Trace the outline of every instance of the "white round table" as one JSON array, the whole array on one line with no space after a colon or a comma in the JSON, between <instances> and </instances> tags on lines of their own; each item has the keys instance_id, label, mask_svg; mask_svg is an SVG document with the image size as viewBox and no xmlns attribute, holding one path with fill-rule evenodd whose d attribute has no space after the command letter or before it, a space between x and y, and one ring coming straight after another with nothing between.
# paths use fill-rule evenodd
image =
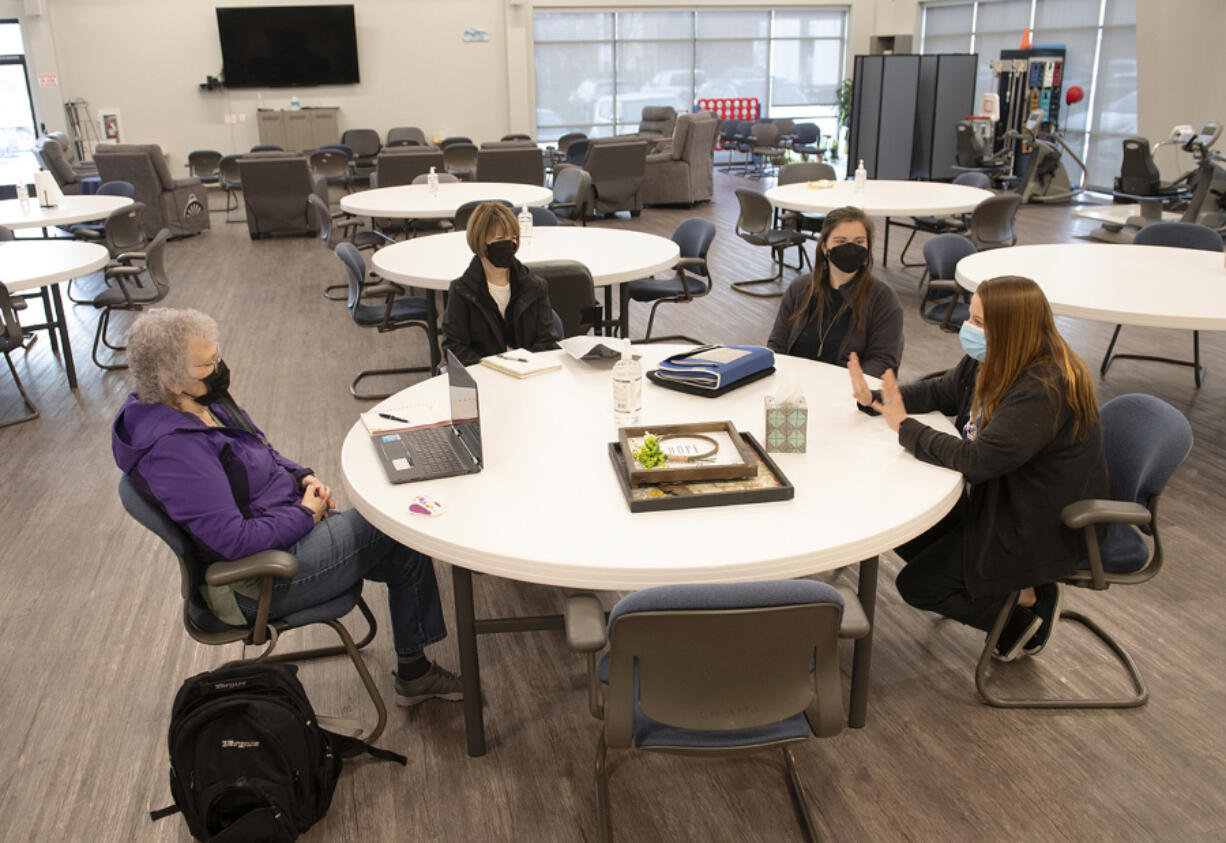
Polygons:
<instances>
[{"instance_id":1,"label":"white round table","mask_svg":"<svg viewBox=\"0 0 1226 843\"><path fill-rule=\"evenodd\" d=\"M407 185L372 189L346 195L339 201L343 211L358 216L404 219L451 219L461 205L471 201L506 200L518 208L525 204L531 206L545 206L554 199L550 188L532 185L494 182L439 183L437 195L431 197L427 184Z\"/></svg>"},{"instance_id":2,"label":"white round table","mask_svg":"<svg viewBox=\"0 0 1226 843\"><path fill-rule=\"evenodd\" d=\"M937 215L969 212L985 199L994 195L991 191L967 186L936 182L891 180L869 180L862 191L856 191L853 181L837 181L829 188L811 188L807 182L797 183L776 187L766 191L765 196L775 206L789 210L813 213L825 213L843 206L856 206L871 216L894 216Z\"/></svg>"},{"instance_id":3,"label":"white round table","mask_svg":"<svg viewBox=\"0 0 1226 843\"><path fill-rule=\"evenodd\" d=\"M1105 242L1125 244L1132 242L1136 232L1124 232L1123 227L1141 228L1152 222L1163 221L1180 221L1182 214L1143 206L1139 204L1113 204L1111 205L1095 205L1078 207L1073 212L1074 216L1093 220L1101 223L1100 227L1091 231L1090 236ZM1151 219L1144 216L1146 212L1160 214Z\"/></svg>"},{"instance_id":4,"label":"white round table","mask_svg":"<svg viewBox=\"0 0 1226 843\"><path fill-rule=\"evenodd\" d=\"M70 387L76 389L77 382L66 319L58 286L60 282L85 275L103 268L109 260L109 251L102 245L71 240L25 240L0 243L0 280L11 294L49 286L54 303L54 315L50 322L34 325L23 325L24 330L49 329L53 352L57 351L56 330L63 347L66 376Z\"/></svg>"},{"instance_id":5,"label":"white round table","mask_svg":"<svg viewBox=\"0 0 1226 843\"><path fill-rule=\"evenodd\" d=\"M892 225L903 225L914 230L913 226L892 222L891 217L910 216L934 216L970 212L984 200L994 195L991 191L968 186L939 182L892 180L869 180L862 191L856 190L854 182L843 180L825 188L810 187L808 181L776 187L766 191L765 196L774 205L783 209L811 213L827 213L836 208L847 206L858 207L870 216L884 216L886 221L882 245L882 267L887 264L890 229Z\"/></svg>"},{"instance_id":6,"label":"white round table","mask_svg":"<svg viewBox=\"0 0 1226 843\"><path fill-rule=\"evenodd\" d=\"M1100 375L1106 373L1114 359L1138 359L1192 366L1196 386L1200 388L1205 370L1200 361L1198 330L1226 330L1226 263L1221 252L1154 246L1122 245L1055 244L1011 247L983 252L961 259L954 274L958 283L972 292L982 281L1000 275L1014 274L1032 278L1043 290L1055 314L1117 325L1100 367ZM1113 353L1122 325L1193 330L1193 359L1189 361L1157 356Z\"/></svg>"},{"instance_id":7,"label":"white round table","mask_svg":"<svg viewBox=\"0 0 1226 843\"><path fill-rule=\"evenodd\" d=\"M397 540L453 565L466 705L470 753L481 748L480 701L471 599L471 571L571 588L629 590L670 583L713 583L796 577L861 562L860 598L872 621L877 555L921 534L951 510L963 489L961 474L920 462L905 451L884 422L856 410L845 369L782 355L776 356L777 373L713 400L644 384L643 424L729 419L764 443L764 399L788 379L801 387L808 404L808 453L771 455L796 489L792 501L631 514L606 451L618 434L612 418L611 370L578 362L558 350L563 369L520 381L479 365L469 368L478 383L485 468L477 474L399 485L388 480L364 426L358 421L345 439L341 457L343 479L353 504L374 525ZM430 400L446 402L446 378L438 377L411 387L379 405L385 409ZM857 647L857 677L853 678L852 724L863 725L871 637ZM409 500L420 493L438 499L447 511L434 519L408 513ZM638 346L646 370L681 346ZM951 433L954 428L944 417L932 416L926 422Z\"/></svg>"},{"instance_id":8,"label":"white round table","mask_svg":"<svg viewBox=\"0 0 1226 843\"><path fill-rule=\"evenodd\" d=\"M984 280L1000 275L1019 275L1034 279L1043 290L1055 314L1116 324L1195 330L1226 330L1226 262L1222 253L1154 246L1079 244L1052 244L1019 246L982 252L963 258L956 267L956 281L971 292Z\"/></svg>"},{"instance_id":9,"label":"white round table","mask_svg":"<svg viewBox=\"0 0 1226 843\"><path fill-rule=\"evenodd\" d=\"M535 227L533 237L522 240L516 257L526 265L555 260L579 261L589 269L596 287L605 287L605 312L611 314L612 302L610 286L650 276L674 266L681 255L679 246L670 239L646 233L616 229L568 226ZM466 231L410 239L375 251L372 257L372 267L383 278L432 291L446 291L452 282L463 274L474 257L466 242ZM432 365L437 365L437 308L434 292L428 294ZM623 304L619 317L623 336L628 336L628 310Z\"/></svg>"},{"instance_id":10,"label":"white round table","mask_svg":"<svg viewBox=\"0 0 1226 843\"><path fill-rule=\"evenodd\" d=\"M40 207L36 198L31 197L24 208L18 199L0 201L0 225L11 229L44 228L102 219L106 217L113 211L133 204L133 200L127 197L104 195L65 195L57 205L49 208Z\"/></svg>"}]
</instances>

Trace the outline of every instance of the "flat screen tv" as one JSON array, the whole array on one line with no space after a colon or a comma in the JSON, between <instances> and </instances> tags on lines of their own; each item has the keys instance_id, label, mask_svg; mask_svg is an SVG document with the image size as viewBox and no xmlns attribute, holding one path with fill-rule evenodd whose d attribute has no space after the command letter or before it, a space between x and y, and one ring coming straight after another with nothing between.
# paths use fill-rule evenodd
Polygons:
<instances>
[{"instance_id":1,"label":"flat screen tv","mask_svg":"<svg viewBox=\"0 0 1226 843\"><path fill-rule=\"evenodd\" d=\"M353 5L316 5L312 6L216 7L225 85L232 88L311 86L359 83L359 75Z\"/></svg>"}]
</instances>

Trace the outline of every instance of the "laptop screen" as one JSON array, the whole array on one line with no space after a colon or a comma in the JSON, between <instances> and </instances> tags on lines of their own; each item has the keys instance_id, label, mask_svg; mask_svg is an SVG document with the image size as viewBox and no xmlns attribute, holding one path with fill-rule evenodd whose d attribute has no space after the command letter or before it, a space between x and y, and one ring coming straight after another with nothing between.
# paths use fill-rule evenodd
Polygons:
<instances>
[{"instance_id":1,"label":"laptop screen","mask_svg":"<svg viewBox=\"0 0 1226 843\"><path fill-rule=\"evenodd\" d=\"M477 383L449 349L446 353L451 417L453 426L461 438L478 465L483 465Z\"/></svg>"}]
</instances>

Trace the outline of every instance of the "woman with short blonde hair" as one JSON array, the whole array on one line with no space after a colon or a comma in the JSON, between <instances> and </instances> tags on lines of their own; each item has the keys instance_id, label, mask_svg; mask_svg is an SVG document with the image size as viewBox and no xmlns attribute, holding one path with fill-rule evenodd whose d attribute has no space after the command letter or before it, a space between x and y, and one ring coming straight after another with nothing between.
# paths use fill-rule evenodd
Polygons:
<instances>
[{"instance_id":1,"label":"woman with short blonde hair","mask_svg":"<svg viewBox=\"0 0 1226 843\"><path fill-rule=\"evenodd\" d=\"M465 366L476 363L482 358L520 347L532 352L558 348L547 284L516 259L520 234L517 218L511 209L499 202L485 202L477 207L467 221L467 242L474 256L463 276L452 282L443 319L443 347L452 351Z\"/></svg>"}]
</instances>

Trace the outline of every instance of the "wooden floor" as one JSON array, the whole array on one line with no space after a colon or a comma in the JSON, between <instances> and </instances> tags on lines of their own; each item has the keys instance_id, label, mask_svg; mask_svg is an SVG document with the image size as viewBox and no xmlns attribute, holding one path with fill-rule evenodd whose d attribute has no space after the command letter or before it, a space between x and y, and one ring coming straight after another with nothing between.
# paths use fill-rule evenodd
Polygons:
<instances>
[{"instance_id":1,"label":"wooden floor","mask_svg":"<svg viewBox=\"0 0 1226 843\"><path fill-rule=\"evenodd\" d=\"M891 583L899 560L883 558L868 726L795 750L823 836L840 841L1219 840L1226 836L1226 649L1223 644L1221 572L1226 535L1226 335L1201 335L1210 377L1198 391L1187 369L1123 360L1098 385L1100 401L1136 390L1156 394L1188 414L1198 441L1162 500L1167 568L1145 587L1069 595L1070 606L1090 611L1132 649L1153 690L1150 705L1135 711L1058 713L992 710L977 702L971 677L983 635L904 606ZM96 312L81 305L70 314L81 388L70 392L45 337L13 360L42 414L41 420L0 431L0 474L6 481L0 564L0 677L0 840L187 840L181 819L149 823L147 811L168 803L166 733L173 696L183 678L237 656L238 650L195 645L181 629L177 571L168 550L124 514L116 495L108 425L130 386L126 373L102 373L88 361ZM568 653L559 632L487 636L480 643L490 754L477 760L465 756L460 705L436 701L391 715L382 744L410 756L409 767L360 762L349 764L328 815L304 840L576 841L594 839L592 769L597 726L586 711L581 660ZM355 327L342 304L322 299L323 286L342 281L341 264L316 240L249 241L245 224L225 224L216 212L213 231L169 245L170 305L199 307L217 317L236 395L279 448L339 487L339 445L363 408L345 389L357 370L426 360L421 331L380 334ZM612 782L615 828L621 840L801 840L780 762L774 755L739 761L626 756ZM733 342L764 343L778 303L733 293L729 282L768 274L768 255L734 237L736 179L718 174L716 201L691 209L651 209L639 218L598 223L667 234L688 215L713 219L720 231L710 254L717 291L696 303L662 308L657 330ZM1123 680L1105 651L1065 625L1054 650L1002 673L1007 689L1123 689ZM915 291L920 271L897 268L898 237L882 277L896 288L906 307L904 380L948 366L961 356L957 338L919 321ZM369 705L347 660L305 665L300 672L319 712L369 718ZM476 583L479 614L557 612L557 590L481 576ZM1093 224L1070 217L1069 208L1030 206L1018 214L1021 243L1068 242L1086 235ZM390 701L394 663L380 585L365 590L384 627L367 660ZM1066 337L1096 370L1111 331L1107 325L1061 319ZM1191 337L1182 332L1125 329L1126 349L1188 355ZM0 374L0 419L21 411L10 377ZM432 649L443 665L457 667L453 638ZM438 565L444 602L451 616L450 571ZM635 306L632 330L641 336L647 309Z\"/></svg>"}]
</instances>

